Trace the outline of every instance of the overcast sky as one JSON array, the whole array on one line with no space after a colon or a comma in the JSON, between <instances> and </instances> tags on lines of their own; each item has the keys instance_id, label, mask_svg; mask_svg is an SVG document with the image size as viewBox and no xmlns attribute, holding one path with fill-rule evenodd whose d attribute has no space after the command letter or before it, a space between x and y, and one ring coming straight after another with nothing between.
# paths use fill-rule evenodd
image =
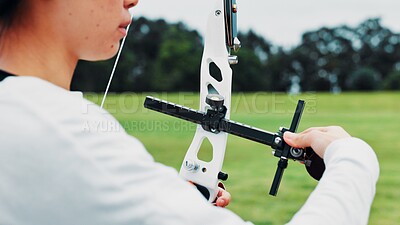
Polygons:
<instances>
[{"instance_id":1,"label":"overcast sky","mask_svg":"<svg viewBox=\"0 0 400 225\"><path fill-rule=\"evenodd\" d=\"M367 18L374 17L381 17L383 25L389 27L392 31L400 33L400 0L237 0L239 9L238 20L239 30L246 31L251 28L275 44L287 47L293 46L299 43L301 38L301 34L305 31L314 30L324 26L330 27L345 24L352 26L356 26ZM191 28L199 30L203 36L207 17L212 7L215 3L215 0L145 0L140 0L139 4L134 11L136 17L141 16L145 16L152 19L158 18L162 18L170 22L182 21Z\"/></svg>"}]
</instances>

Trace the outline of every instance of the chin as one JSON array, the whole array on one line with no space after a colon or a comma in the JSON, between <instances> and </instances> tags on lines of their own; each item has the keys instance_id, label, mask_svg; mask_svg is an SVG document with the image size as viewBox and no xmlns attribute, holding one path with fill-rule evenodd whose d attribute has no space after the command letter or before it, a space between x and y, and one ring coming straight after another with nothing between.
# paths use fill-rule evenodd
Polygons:
<instances>
[{"instance_id":1,"label":"chin","mask_svg":"<svg viewBox=\"0 0 400 225\"><path fill-rule=\"evenodd\" d=\"M113 58L118 52L120 46L118 42L117 44L110 45L107 49L101 49L104 50L100 52L98 51L94 51L90 54L88 54L84 57L80 58L83 60L90 61L98 61L107 60Z\"/></svg>"}]
</instances>

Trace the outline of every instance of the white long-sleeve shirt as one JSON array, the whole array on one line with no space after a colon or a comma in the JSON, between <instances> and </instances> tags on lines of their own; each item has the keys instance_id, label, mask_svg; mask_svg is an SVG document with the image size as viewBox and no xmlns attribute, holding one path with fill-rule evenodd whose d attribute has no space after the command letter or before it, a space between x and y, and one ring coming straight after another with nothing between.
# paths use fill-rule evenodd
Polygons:
<instances>
[{"instance_id":1,"label":"white long-sleeve shirt","mask_svg":"<svg viewBox=\"0 0 400 225\"><path fill-rule=\"evenodd\" d=\"M175 170L155 162L139 141L128 135L112 116L97 106L83 99L81 95L69 92L43 80L32 77L9 77L0 83L0 224L86 224L111 224L115 225L130 224L208 224L246 224L243 220L229 210L210 205L194 187L181 179ZM333 143L326 152L326 161L327 169L318 186L305 205L293 219L290 224L329 224L334 217L336 224L366 224L375 189L379 169L375 155L368 145L357 139L348 139Z\"/></svg>"},{"instance_id":2,"label":"white long-sleeve shirt","mask_svg":"<svg viewBox=\"0 0 400 225\"><path fill-rule=\"evenodd\" d=\"M302 224L313 225L361 225L368 224L369 213L376 190L376 185L379 175L379 167L377 158L374 152L370 146L362 140L355 138L346 138L334 142L329 145L325 153L324 158L326 169L323 176L305 204L293 218L289 225L298 225Z\"/></svg>"}]
</instances>

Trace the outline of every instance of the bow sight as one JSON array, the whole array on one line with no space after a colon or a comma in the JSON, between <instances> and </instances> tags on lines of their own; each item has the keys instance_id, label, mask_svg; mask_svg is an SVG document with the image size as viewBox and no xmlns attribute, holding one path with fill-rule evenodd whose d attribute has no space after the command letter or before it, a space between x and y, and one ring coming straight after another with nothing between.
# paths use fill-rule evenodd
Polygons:
<instances>
[{"instance_id":1,"label":"bow sight","mask_svg":"<svg viewBox=\"0 0 400 225\"><path fill-rule=\"evenodd\" d=\"M278 165L270 191L270 195L276 195L284 172L290 159L304 163L311 176L318 180L322 175L325 168L322 159L317 156L311 148L293 148L286 144L282 137L286 131L296 132L305 104L303 100L298 102L290 128L281 128L278 132L273 133L230 120L231 89L232 83L232 72L230 65L238 63L237 56L231 55L231 51L237 51L240 47L240 42L237 37L237 7L236 0L215 0L216 3L209 17L201 66L200 87L200 110L196 110L151 97L147 97L144 104L146 108L160 112L198 124L195 135L182 163L180 174L183 178L194 183L206 198L210 201L214 200L218 192L218 181L227 179L227 174L221 172L225 151L228 133L273 147L273 155L279 158ZM213 147L213 157L211 162L202 161L197 156L204 139L208 139ZM210 74L212 65L217 66L221 74L220 80Z\"/></svg>"}]
</instances>

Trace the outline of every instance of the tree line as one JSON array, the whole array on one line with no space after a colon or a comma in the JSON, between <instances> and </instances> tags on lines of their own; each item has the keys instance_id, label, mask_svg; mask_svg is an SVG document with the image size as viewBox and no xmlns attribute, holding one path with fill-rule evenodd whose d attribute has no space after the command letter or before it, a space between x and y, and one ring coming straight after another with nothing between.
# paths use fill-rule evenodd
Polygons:
<instances>
[{"instance_id":1,"label":"tree line","mask_svg":"<svg viewBox=\"0 0 400 225\"><path fill-rule=\"evenodd\" d=\"M371 18L354 27L350 27L345 25L331 28L324 27L304 33L300 44L290 49L274 45L263 37L251 30L247 32L240 32L239 37L243 46L237 54L239 58L239 64L232 67L234 73L233 90L246 92L257 91L301 92L306 91L325 91L336 92L347 91L400 90L400 35L381 25L380 18ZM135 21L130 31L110 90L114 92L179 91L199 91L199 81L200 65L203 49L203 37L195 30L190 29L183 23L168 23L163 20L150 20L142 17ZM77 90L96 92L104 92L114 61L114 60L99 62L80 62L75 72L71 88Z\"/></svg>"}]
</instances>

